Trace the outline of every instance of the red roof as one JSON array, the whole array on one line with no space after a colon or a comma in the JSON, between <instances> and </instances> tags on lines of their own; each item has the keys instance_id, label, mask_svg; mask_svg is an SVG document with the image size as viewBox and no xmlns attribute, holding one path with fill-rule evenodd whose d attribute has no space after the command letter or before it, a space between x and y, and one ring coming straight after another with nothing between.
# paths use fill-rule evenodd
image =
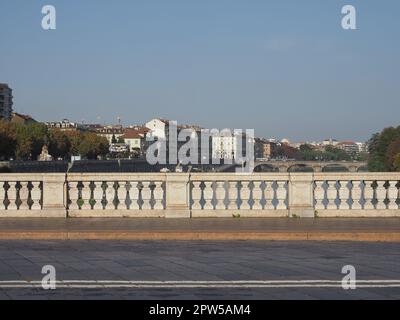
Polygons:
<instances>
[{"instance_id":1,"label":"red roof","mask_svg":"<svg viewBox=\"0 0 400 320\"><path fill-rule=\"evenodd\" d=\"M126 128L125 133L122 137L122 138L127 139L138 139L143 138L147 131L145 133L144 130L128 129L127 130Z\"/></svg>"},{"instance_id":2,"label":"red roof","mask_svg":"<svg viewBox=\"0 0 400 320\"><path fill-rule=\"evenodd\" d=\"M356 143L352 141L343 141L337 144L341 145L356 145Z\"/></svg>"}]
</instances>

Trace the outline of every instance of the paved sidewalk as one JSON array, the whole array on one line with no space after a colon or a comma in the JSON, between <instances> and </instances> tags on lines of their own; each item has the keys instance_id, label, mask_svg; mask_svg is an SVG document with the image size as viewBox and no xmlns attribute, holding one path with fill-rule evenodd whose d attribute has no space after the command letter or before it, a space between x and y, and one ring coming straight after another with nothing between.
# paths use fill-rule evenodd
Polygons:
<instances>
[{"instance_id":1,"label":"paved sidewalk","mask_svg":"<svg viewBox=\"0 0 400 320\"><path fill-rule=\"evenodd\" d=\"M0 239L16 240L20 239L47 240L166 240L275 240L288 241L292 240L301 241L309 240L320 241L385 241L400 242L400 218L329 218L311 219L259 218L239 219L228 218L186 219L163 219L95 218L72 218L68 219L28 218L12 219L0 218Z\"/></svg>"}]
</instances>

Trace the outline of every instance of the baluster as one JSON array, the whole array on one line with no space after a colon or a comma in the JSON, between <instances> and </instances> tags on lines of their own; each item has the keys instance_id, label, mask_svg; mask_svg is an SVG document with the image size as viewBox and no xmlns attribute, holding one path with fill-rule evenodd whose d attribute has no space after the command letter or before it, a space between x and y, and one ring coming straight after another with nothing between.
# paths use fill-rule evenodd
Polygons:
<instances>
[{"instance_id":1,"label":"baluster","mask_svg":"<svg viewBox=\"0 0 400 320\"><path fill-rule=\"evenodd\" d=\"M135 181L130 183L131 185L129 192L129 197L131 202L130 205L130 210L139 210L140 208L138 203L139 197L139 187L138 182Z\"/></svg>"},{"instance_id":2,"label":"baluster","mask_svg":"<svg viewBox=\"0 0 400 320\"><path fill-rule=\"evenodd\" d=\"M205 186L204 191L204 201L205 199L204 209L211 210L215 209L214 208L212 203L213 195L213 182L209 181L205 181L207 182L204 182Z\"/></svg>"},{"instance_id":3,"label":"baluster","mask_svg":"<svg viewBox=\"0 0 400 320\"><path fill-rule=\"evenodd\" d=\"M162 181L153 182L155 186L153 192L155 202L154 205L154 209L156 209L160 210L164 209L163 202L164 195L163 188L162 189L163 182Z\"/></svg>"},{"instance_id":4,"label":"baluster","mask_svg":"<svg viewBox=\"0 0 400 320\"><path fill-rule=\"evenodd\" d=\"M32 182L31 197L32 202L33 202L31 206L31 210L39 210L41 209L41 205L40 203L42 192L40 188L41 182L37 181L36 182Z\"/></svg>"},{"instance_id":5,"label":"baluster","mask_svg":"<svg viewBox=\"0 0 400 320\"><path fill-rule=\"evenodd\" d=\"M91 194L90 181L84 181L82 185L82 189L81 193L82 201L81 209L84 210L90 210L91 208L90 199L91 201Z\"/></svg>"},{"instance_id":6,"label":"baluster","mask_svg":"<svg viewBox=\"0 0 400 320\"><path fill-rule=\"evenodd\" d=\"M104 192L102 186L103 182L99 181L98 181L94 182L93 198L95 202L93 209L99 210L103 209L103 203L102 205L103 196Z\"/></svg>"},{"instance_id":7,"label":"baluster","mask_svg":"<svg viewBox=\"0 0 400 320\"><path fill-rule=\"evenodd\" d=\"M31 210L41 210L42 208L42 206L40 202L42 199L41 181L32 181L31 198L32 201Z\"/></svg>"},{"instance_id":8,"label":"baluster","mask_svg":"<svg viewBox=\"0 0 400 320\"><path fill-rule=\"evenodd\" d=\"M346 180L342 180L338 183L340 184L339 191L339 198L340 200L339 209L344 210L350 209L350 207L348 201L350 198L350 190L348 187L348 183L350 183Z\"/></svg>"},{"instance_id":9,"label":"baluster","mask_svg":"<svg viewBox=\"0 0 400 320\"><path fill-rule=\"evenodd\" d=\"M397 185L398 181L389 181L388 197L390 202L389 201L388 209L396 209L396 211L399 207L396 201L398 201L397 200L399 196L399 190L397 187Z\"/></svg>"},{"instance_id":10,"label":"baluster","mask_svg":"<svg viewBox=\"0 0 400 320\"><path fill-rule=\"evenodd\" d=\"M275 195L273 187L273 182L267 181L265 183L265 198L266 200L265 209L275 209L275 207L273 201Z\"/></svg>"},{"instance_id":11,"label":"baluster","mask_svg":"<svg viewBox=\"0 0 400 320\"><path fill-rule=\"evenodd\" d=\"M287 209L287 206L285 202L287 195L286 185L286 181L277 181L277 183L276 196L278 201L276 207L276 209Z\"/></svg>"},{"instance_id":12,"label":"baluster","mask_svg":"<svg viewBox=\"0 0 400 320\"><path fill-rule=\"evenodd\" d=\"M262 205L261 201L263 197L262 182L263 181L254 181L253 183L252 198L254 202L253 201L253 205L252 209L255 210L260 210L262 209Z\"/></svg>"},{"instance_id":13,"label":"baluster","mask_svg":"<svg viewBox=\"0 0 400 320\"><path fill-rule=\"evenodd\" d=\"M5 182L1 181L0 182L0 210L4 210L5 208L4 202L5 200L5 188L4 186Z\"/></svg>"},{"instance_id":14,"label":"baluster","mask_svg":"<svg viewBox=\"0 0 400 320\"><path fill-rule=\"evenodd\" d=\"M325 190L323 186L325 182L326 181L316 181L315 184L314 194L315 204L315 209L318 210L324 210L325 208L324 200L325 198Z\"/></svg>"},{"instance_id":15,"label":"baluster","mask_svg":"<svg viewBox=\"0 0 400 320\"><path fill-rule=\"evenodd\" d=\"M126 201L127 195L126 182L124 181L118 181L117 196L118 200L118 204L117 209L124 210L128 209L127 208Z\"/></svg>"},{"instance_id":16,"label":"baluster","mask_svg":"<svg viewBox=\"0 0 400 320\"><path fill-rule=\"evenodd\" d=\"M327 198L328 200L327 209L333 210L337 209L336 198L337 198L337 194L336 181L328 181Z\"/></svg>"},{"instance_id":17,"label":"baluster","mask_svg":"<svg viewBox=\"0 0 400 320\"><path fill-rule=\"evenodd\" d=\"M377 200L376 209L387 209L385 201L387 196L387 190L384 185L385 185L386 181L377 181L376 196Z\"/></svg>"},{"instance_id":18,"label":"baluster","mask_svg":"<svg viewBox=\"0 0 400 320\"><path fill-rule=\"evenodd\" d=\"M150 204L151 196L151 190L150 185L151 187L151 182L142 182L143 187L142 190L142 199L143 203L142 206L142 210L147 210L151 209L151 202Z\"/></svg>"},{"instance_id":19,"label":"baluster","mask_svg":"<svg viewBox=\"0 0 400 320\"><path fill-rule=\"evenodd\" d=\"M352 205L352 209L356 210L358 209L362 209L361 201L362 195L362 189L360 185L360 181L358 180L354 180L352 181L352 185L351 196L353 201Z\"/></svg>"},{"instance_id":20,"label":"baluster","mask_svg":"<svg viewBox=\"0 0 400 320\"><path fill-rule=\"evenodd\" d=\"M107 181L107 186L105 194L107 203L106 204L105 209L108 210L114 210L115 208L114 200L115 196L114 182Z\"/></svg>"},{"instance_id":21,"label":"baluster","mask_svg":"<svg viewBox=\"0 0 400 320\"><path fill-rule=\"evenodd\" d=\"M220 182L216 182L216 201L217 199L216 209L225 210L226 208L225 204L224 202L226 193L225 188L225 182L223 181L218 181Z\"/></svg>"},{"instance_id":22,"label":"baluster","mask_svg":"<svg viewBox=\"0 0 400 320\"><path fill-rule=\"evenodd\" d=\"M79 209L78 203L79 197L79 191L78 186L79 182L70 182L69 185L69 191L68 191L70 203L69 204L69 209L71 210L75 210Z\"/></svg>"},{"instance_id":23,"label":"baluster","mask_svg":"<svg viewBox=\"0 0 400 320\"><path fill-rule=\"evenodd\" d=\"M192 185L192 209L195 210L200 210L202 209L201 204L201 199L202 193L201 186L200 188L201 182L199 181L194 181Z\"/></svg>"},{"instance_id":24,"label":"baluster","mask_svg":"<svg viewBox=\"0 0 400 320\"><path fill-rule=\"evenodd\" d=\"M28 200L29 196L29 193L28 182L20 182L20 187L21 185L19 192L20 205L19 209L22 210L28 210L29 208Z\"/></svg>"},{"instance_id":25,"label":"baluster","mask_svg":"<svg viewBox=\"0 0 400 320\"><path fill-rule=\"evenodd\" d=\"M364 207L364 209L368 210L369 209L374 209L374 205L372 201L374 196L374 190L372 186L373 181L367 180L366 182L365 180L364 195L365 202Z\"/></svg>"},{"instance_id":26,"label":"baluster","mask_svg":"<svg viewBox=\"0 0 400 320\"><path fill-rule=\"evenodd\" d=\"M228 197L229 197L228 208L230 210L237 210L238 208L238 202L237 204L238 197L237 182L235 181L231 181L227 184L229 184Z\"/></svg>"},{"instance_id":27,"label":"baluster","mask_svg":"<svg viewBox=\"0 0 400 320\"><path fill-rule=\"evenodd\" d=\"M251 208L249 202L251 194L250 183L247 181L242 181L241 184L241 188L240 192L241 200L240 209L243 210L248 210Z\"/></svg>"},{"instance_id":28,"label":"baluster","mask_svg":"<svg viewBox=\"0 0 400 320\"><path fill-rule=\"evenodd\" d=\"M8 193L8 198L9 202L8 206L8 210L16 210L17 208L16 202L17 198L17 192L18 192L16 184L18 183L16 182L12 181L14 182L8 182L9 186Z\"/></svg>"}]
</instances>

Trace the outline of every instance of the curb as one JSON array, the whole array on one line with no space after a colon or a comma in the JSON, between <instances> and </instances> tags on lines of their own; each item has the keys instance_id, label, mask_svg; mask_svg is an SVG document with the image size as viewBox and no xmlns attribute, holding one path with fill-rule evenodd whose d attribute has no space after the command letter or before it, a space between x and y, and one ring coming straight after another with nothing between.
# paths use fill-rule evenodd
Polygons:
<instances>
[{"instance_id":1,"label":"curb","mask_svg":"<svg viewBox=\"0 0 400 320\"><path fill-rule=\"evenodd\" d=\"M232 232L221 232L191 231L183 232L171 231L167 232L165 231L159 232L155 231L141 232L119 231L47 231L12 231L0 232L0 240L101 240L126 240L149 241L234 241L243 241L247 240L260 241L349 241L382 242L400 242L400 232L340 232L336 233L332 232Z\"/></svg>"}]
</instances>

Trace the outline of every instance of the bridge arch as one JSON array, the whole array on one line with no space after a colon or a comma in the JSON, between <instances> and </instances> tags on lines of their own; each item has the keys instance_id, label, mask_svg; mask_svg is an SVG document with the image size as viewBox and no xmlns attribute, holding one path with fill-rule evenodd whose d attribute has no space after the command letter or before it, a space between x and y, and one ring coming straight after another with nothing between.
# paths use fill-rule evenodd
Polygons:
<instances>
[{"instance_id":1,"label":"bridge arch","mask_svg":"<svg viewBox=\"0 0 400 320\"><path fill-rule=\"evenodd\" d=\"M264 164L259 164L255 166L253 171L258 173L267 172L279 172L279 169L276 167L270 164L262 163Z\"/></svg>"},{"instance_id":2,"label":"bridge arch","mask_svg":"<svg viewBox=\"0 0 400 320\"><path fill-rule=\"evenodd\" d=\"M368 171L367 164L366 162L356 161L335 161L330 162L316 161L302 161L298 160L282 161L270 160L272 161L255 161L255 167L254 172L359 172L357 171L364 172Z\"/></svg>"},{"instance_id":3,"label":"bridge arch","mask_svg":"<svg viewBox=\"0 0 400 320\"><path fill-rule=\"evenodd\" d=\"M305 164L299 163L291 165L287 168L287 172L314 172L314 168L312 166Z\"/></svg>"},{"instance_id":4,"label":"bridge arch","mask_svg":"<svg viewBox=\"0 0 400 320\"><path fill-rule=\"evenodd\" d=\"M338 163L329 163L331 164L324 165L322 168L322 172L348 172L350 171L349 167L346 166L342 164Z\"/></svg>"},{"instance_id":5,"label":"bridge arch","mask_svg":"<svg viewBox=\"0 0 400 320\"><path fill-rule=\"evenodd\" d=\"M369 170L368 171L368 166L366 165L362 166L361 166L357 168L357 172L368 172Z\"/></svg>"}]
</instances>

